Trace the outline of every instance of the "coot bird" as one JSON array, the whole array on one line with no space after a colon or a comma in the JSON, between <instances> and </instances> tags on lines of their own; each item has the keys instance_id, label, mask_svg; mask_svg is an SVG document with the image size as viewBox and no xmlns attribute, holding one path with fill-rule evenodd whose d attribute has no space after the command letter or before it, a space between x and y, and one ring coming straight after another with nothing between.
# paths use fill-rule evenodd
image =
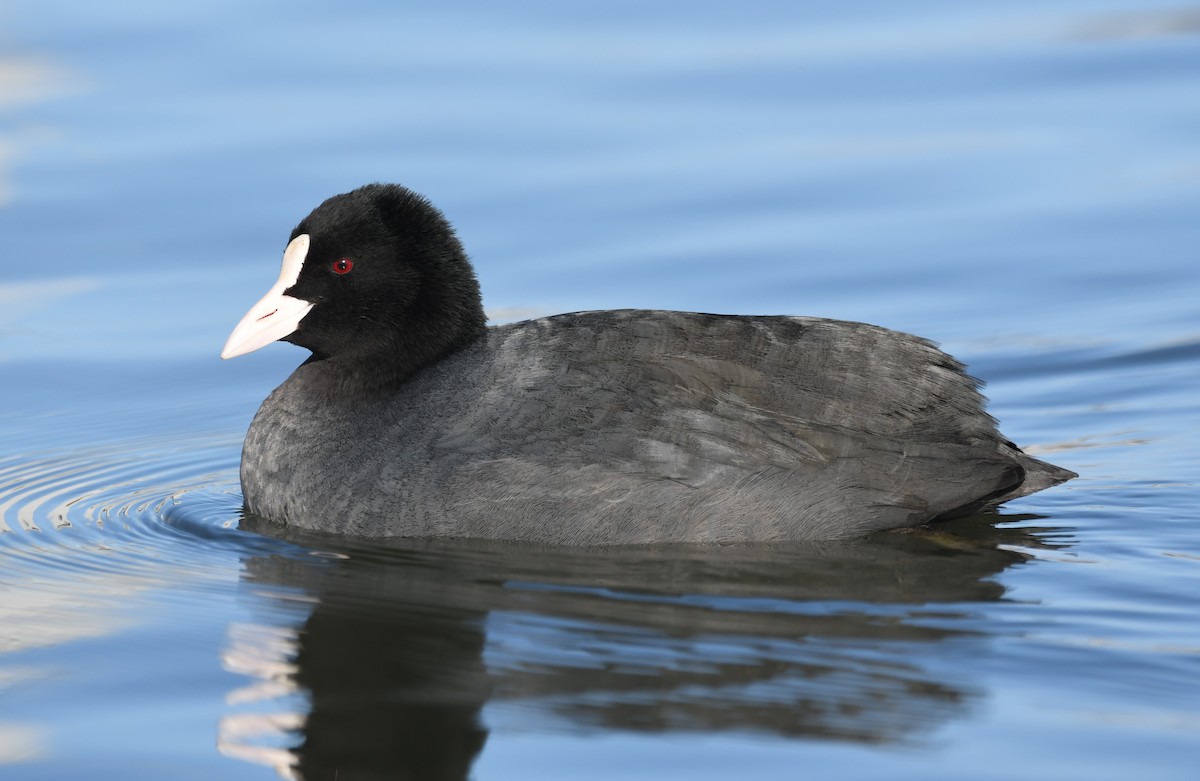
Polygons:
<instances>
[{"instance_id":1,"label":"coot bird","mask_svg":"<svg viewBox=\"0 0 1200 781\"><path fill-rule=\"evenodd\" d=\"M240 471L245 505L254 514L287 526L367 537L450 537L581 545L677 542L761 542L840 538L968 514L1066 481L1076 474L1028 456L999 433L977 385L960 364L919 337L860 323L792 316L739 316L639 310L580 312L487 327L476 276L450 224L430 202L401 186L374 184L326 200L292 230L278 281L238 324L221 354L228 359L281 339L306 348L313 354L263 402L245 438Z\"/></svg>"}]
</instances>

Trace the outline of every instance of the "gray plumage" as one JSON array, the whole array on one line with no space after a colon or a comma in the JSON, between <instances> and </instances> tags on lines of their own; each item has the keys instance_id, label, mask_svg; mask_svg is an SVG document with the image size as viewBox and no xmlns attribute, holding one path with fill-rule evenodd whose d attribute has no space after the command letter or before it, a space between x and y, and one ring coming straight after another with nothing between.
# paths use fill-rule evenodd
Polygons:
<instances>
[{"instance_id":1,"label":"gray plumage","mask_svg":"<svg viewBox=\"0 0 1200 781\"><path fill-rule=\"evenodd\" d=\"M321 349L265 400L246 436L240 475L247 509L272 521L307 529L372 537L463 537L569 545L771 541L840 538L965 514L1062 482L1075 474L1025 455L999 434L976 384L960 364L923 339L861 323L799 317L759 317L625 310L568 314L489 328L470 326L441 353L397 375L378 369L386 381L368 382L396 345L375 348L369 360L358 350ZM311 341L325 347L334 321L313 321ZM322 206L297 228L317 234ZM335 295L326 291L298 331Z\"/></svg>"}]
</instances>

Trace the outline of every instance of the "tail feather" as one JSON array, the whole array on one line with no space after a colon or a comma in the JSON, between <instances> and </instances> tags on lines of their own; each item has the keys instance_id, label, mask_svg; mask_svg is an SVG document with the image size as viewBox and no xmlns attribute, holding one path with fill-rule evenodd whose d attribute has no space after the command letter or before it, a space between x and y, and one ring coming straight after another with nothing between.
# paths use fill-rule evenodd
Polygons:
<instances>
[{"instance_id":1,"label":"tail feather","mask_svg":"<svg viewBox=\"0 0 1200 781\"><path fill-rule=\"evenodd\" d=\"M967 516L995 508L1009 500L1029 495L1065 482L1079 475L1074 472L1042 461L1024 453L1007 441L1001 449L1015 462L1006 475L1001 477L1003 488L938 516L933 520L945 520ZM1011 473L1011 482L1006 478Z\"/></svg>"},{"instance_id":2,"label":"tail feather","mask_svg":"<svg viewBox=\"0 0 1200 781\"><path fill-rule=\"evenodd\" d=\"M1005 500L1028 495L1060 484L1077 477L1077 473L1057 466L1028 455L1018 450L1015 455L1017 461L1025 471L1025 479Z\"/></svg>"}]
</instances>

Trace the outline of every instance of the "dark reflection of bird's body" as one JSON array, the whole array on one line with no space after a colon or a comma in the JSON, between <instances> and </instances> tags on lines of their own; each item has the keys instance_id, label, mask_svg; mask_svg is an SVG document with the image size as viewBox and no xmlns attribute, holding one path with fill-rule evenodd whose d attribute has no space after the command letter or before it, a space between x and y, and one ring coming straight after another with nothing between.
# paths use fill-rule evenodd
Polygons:
<instances>
[{"instance_id":1,"label":"dark reflection of bird's body","mask_svg":"<svg viewBox=\"0 0 1200 781\"><path fill-rule=\"evenodd\" d=\"M336 552L338 557L262 556L247 561L245 578L252 583L303 589L316 604L296 636L294 684L307 692L311 705L293 752L296 772L304 779L466 779L488 735L480 717L485 703L504 719L543 729L735 732L880 743L913 741L966 711L975 693L969 682L944 680L937 667L938 651L985 643L987 638L964 626L962 609L948 605L1001 599L1004 589L993 577L1025 556L1008 548L1039 544L1024 531L994 529L986 518L957 522L954 535L888 533L863 541L814 546L637 549L588 551L465 545L370 547L329 539L293 538L307 547Z\"/></svg>"},{"instance_id":2,"label":"dark reflection of bird's body","mask_svg":"<svg viewBox=\"0 0 1200 781\"><path fill-rule=\"evenodd\" d=\"M487 734L478 721L478 709L489 693L482 661L483 636L469 614L450 612L436 616L400 609L375 613L316 609L308 621L299 646L296 682L310 693L312 706L298 755L305 778L338 778L388 778L436 781L467 778L472 761L482 747ZM443 669L436 660L448 661Z\"/></svg>"}]
</instances>

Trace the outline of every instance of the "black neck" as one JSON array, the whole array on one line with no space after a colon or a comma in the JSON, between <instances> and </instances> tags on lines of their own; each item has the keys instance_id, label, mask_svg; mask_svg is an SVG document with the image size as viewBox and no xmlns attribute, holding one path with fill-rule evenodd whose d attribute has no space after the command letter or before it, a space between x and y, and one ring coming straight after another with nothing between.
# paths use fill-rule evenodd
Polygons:
<instances>
[{"instance_id":1,"label":"black neck","mask_svg":"<svg viewBox=\"0 0 1200 781\"><path fill-rule=\"evenodd\" d=\"M478 327L463 331L452 339L414 331L399 343L372 346L376 349L328 356L311 355L300 367L312 389L331 398L347 398L390 394L422 370L469 346L483 337L486 327L481 322Z\"/></svg>"}]
</instances>

